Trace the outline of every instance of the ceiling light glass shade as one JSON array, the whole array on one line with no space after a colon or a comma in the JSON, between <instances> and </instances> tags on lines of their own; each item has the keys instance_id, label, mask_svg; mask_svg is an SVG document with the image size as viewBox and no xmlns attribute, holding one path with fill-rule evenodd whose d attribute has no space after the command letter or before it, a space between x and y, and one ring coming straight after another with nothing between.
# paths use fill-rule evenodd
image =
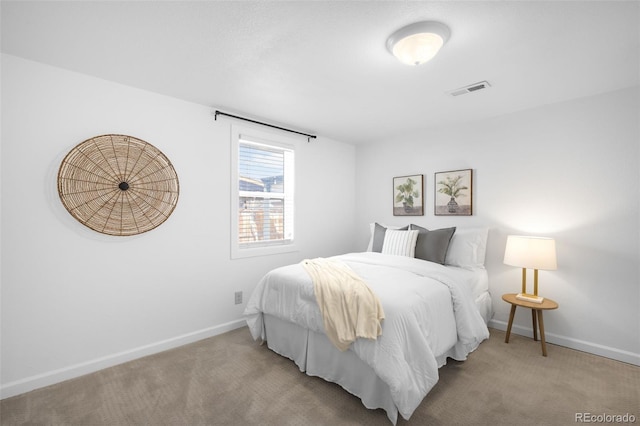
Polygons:
<instances>
[{"instance_id":1,"label":"ceiling light glass shade","mask_svg":"<svg viewBox=\"0 0 640 426\"><path fill-rule=\"evenodd\" d=\"M509 235L507 241L504 259L504 263L508 265L529 269L550 270L557 270L556 249L555 239L550 238L526 236L519 236Z\"/></svg>"},{"instance_id":2,"label":"ceiling light glass shade","mask_svg":"<svg viewBox=\"0 0 640 426\"><path fill-rule=\"evenodd\" d=\"M426 62L433 58L447 41L450 35L450 31L448 27L442 23L431 21L424 21L415 23L402 28L392 34L388 39L386 45L390 53L403 63L409 65L418 65Z\"/></svg>"}]
</instances>

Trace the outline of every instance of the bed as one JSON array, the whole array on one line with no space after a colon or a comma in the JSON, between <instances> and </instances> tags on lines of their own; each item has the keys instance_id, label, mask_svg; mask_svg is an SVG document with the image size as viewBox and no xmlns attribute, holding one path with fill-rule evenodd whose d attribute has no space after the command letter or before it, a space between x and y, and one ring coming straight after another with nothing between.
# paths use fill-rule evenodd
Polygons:
<instances>
[{"instance_id":1,"label":"bed","mask_svg":"<svg viewBox=\"0 0 640 426\"><path fill-rule=\"evenodd\" d=\"M486 245L487 229L466 230L451 228L431 231L412 225L400 230L374 223L368 251L344 254L329 259L346 265L362 279L378 297L383 308L382 333L377 339L358 338L344 351L339 350L325 334L322 315L314 293L314 283L301 263L273 269L261 279L248 301L245 311L246 320L253 338L264 341L272 351L293 360L302 372L336 383L352 394L360 398L364 406L370 409L384 409L390 421L395 425L399 414L407 420L438 380L438 369L450 358L462 361L489 336L486 324L492 313L487 274L483 265ZM389 240L399 235L409 241L401 248L388 249ZM425 259L425 246L429 251L429 261Z\"/></svg>"}]
</instances>

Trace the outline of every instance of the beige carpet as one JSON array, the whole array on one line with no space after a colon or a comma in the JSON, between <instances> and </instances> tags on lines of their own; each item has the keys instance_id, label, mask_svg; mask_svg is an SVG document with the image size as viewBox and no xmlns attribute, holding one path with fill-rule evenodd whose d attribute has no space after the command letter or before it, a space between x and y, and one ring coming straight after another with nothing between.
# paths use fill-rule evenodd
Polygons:
<instances>
[{"instance_id":1,"label":"beige carpet","mask_svg":"<svg viewBox=\"0 0 640 426\"><path fill-rule=\"evenodd\" d=\"M359 400L338 386L301 373L293 362L274 353L252 341L246 327L228 333L5 400L0 403L1 425L340 425L391 425L383 410L367 410ZM504 344L504 332L491 329L491 337L464 362L452 362L440 369L440 381L422 403L409 421L399 420L398 425L576 425L576 412L594 415L623 415L629 413L640 423L640 367L548 344L548 357L541 357L539 342L513 334L509 344Z\"/></svg>"}]
</instances>

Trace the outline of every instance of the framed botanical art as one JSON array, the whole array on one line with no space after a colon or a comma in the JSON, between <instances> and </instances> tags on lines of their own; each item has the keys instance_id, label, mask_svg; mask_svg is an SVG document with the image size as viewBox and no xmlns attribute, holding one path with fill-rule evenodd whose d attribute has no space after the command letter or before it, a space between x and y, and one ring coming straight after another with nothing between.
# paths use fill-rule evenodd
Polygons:
<instances>
[{"instance_id":1,"label":"framed botanical art","mask_svg":"<svg viewBox=\"0 0 640 426\"><path fill-rule=\"evenodd\" d=\"M423 175L410 175L412 176L393 177L393 212L394 216L419 216L424 215L424 184Z\"/></svg>"},{"instance_id":2,"label":"framed botanical art","mask_svg":"<svg viewBox=\"0 0 640 426\"><path fill-rule=\"evenodd\" d=\"M468 216L472 215L472 169L459 170L442 172L435 173L435 190L434 215Z\"/></svg>"}]
</instances>

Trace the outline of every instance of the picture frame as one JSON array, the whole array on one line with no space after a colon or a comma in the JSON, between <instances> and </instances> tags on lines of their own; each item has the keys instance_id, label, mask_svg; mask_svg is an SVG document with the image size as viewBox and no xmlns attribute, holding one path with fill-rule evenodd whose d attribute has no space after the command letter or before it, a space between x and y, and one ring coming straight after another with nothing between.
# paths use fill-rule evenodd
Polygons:
<instances>
[{"instance_id":1,"label":"picture frame","mask_svg":"<svg viewBox=\"0 0 640 426\"><path fill-rule=\"evenodd\" d=\"M420 216L424 215L424 176L420 174L416 175L412 175L396 177L393 178L393 216Z\"/></svg>"},{"instance_id":2,"label":"picture frame","mask_svg":"<svg viewBox=\"0 0 640 426\"><path fill-rule=\"evenodd\" d=\"M473 169L462 169L435 173L434 178L434 214L437 216L471 216L473 213Z\"/></svg>"}]
</instances>

